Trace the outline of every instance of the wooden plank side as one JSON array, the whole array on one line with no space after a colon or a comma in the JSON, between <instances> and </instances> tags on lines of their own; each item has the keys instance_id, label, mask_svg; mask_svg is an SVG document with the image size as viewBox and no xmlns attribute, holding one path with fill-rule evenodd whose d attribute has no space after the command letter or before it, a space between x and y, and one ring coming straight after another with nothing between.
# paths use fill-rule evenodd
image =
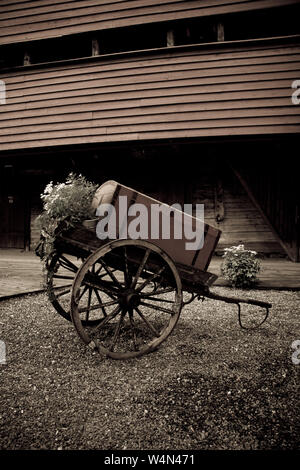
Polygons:
<instances>
[{"instance_id":1,"label":"wooden plank side","mask_svg":"<svg viewBox=\"0 0 300 470\"><path fill-rule=\"evenodd\" d=\"M198 95L201 102L210 101L209 97L205 100L206 93L214 94L214 98L218 101L224 101L224 94L229 99L235 99L234 93L241 92L245 93L245 99L249 99L290 97L290 79L275 79L271 82L267 80L257 83L257 81L228 83L219 84L201 85L197 79L192 79L182 80L170 80L163 82L141 83L135 84L131 83L103 86L102 80L86 80L78 89L78 83L69 83L63 90L63 85L49 85L42 88L31 88L19 92L12 90L9 82L9 91L6 96L9 100L8 106L14 104L19 104L26 102L38 103L43 100L49 101L53 99L81 97L81 102L89 101L91 97L98 97L102 101L114 101L116 98L120 100L124 99L138 99L142 97L160 97L175 96Z\"/></svg>"},{"instance_id":2,"label":"wooden plank side","mask_svg":"<svg viewBox=\"0 0 300 470\"><path fill-rule=\"evenodd\" d=\"M216 120L220 121L221 125L225 124L229 127L233 126L230 122L237 118L241 124L245 123L244 118L256 118L256 123L263 117L272 117L275 124L275 116L280 118L280 122L284 123L287 118L289 123L300 121L300 110L296 108L282 107L272 107L259 109L255 108L251 109L244 109L220 111L216 110L207 112L203 111L169 113L158 115L135 114L129 118L128 116L112 118L93 119L93 127L100 134L101 128L105 128L107 132L114 133L113 127L117 127L140 126L141 116L144 125L152 125L153 121L166 125L170 122L175 130L184 123L190 127L198 124L203 128L208 127L211 122L213 127L220 125L216 124ZM88 129L89 133L92 134L90 120L81 120L78 122L70 121L66 121L42 124L35 124L34 129L31 130L29 138L34 138L37 134L40 139L46 133L71 130L78 131L81 129ZM12 136L21 140L23 134L28 136L28 125L23 126L14 126L10 128L0 129L0 133L3 142L6 141L5 136Z\"/></svg>"},{"instance_id":3,"label":"wooden plank side","mask_svg":"<svg viewBox=\"0 0 300 470\"><path fill-rule=\"evenodd\" d=\"M1 7L0 10L0 28L5 28L11 26L28 24L28 22L34 24L38 23L51 22L51 20L60 20L71 18L78 23L87 21L86 18L96 16L98 20L117 19L124 17L131 17L150 14L161 13L168 11L175 11L182 10L187 11L195 8L195 1L185 1L187 2L164 0L156 3L143 0L127 1L111 3L95 1L91 4L88 2L57 3L54 8L52 4L35 8L35 3L32 4L32 8L19 10L15 13L5 14L1 16ZM219 1L204 0L201 3L201 8L222 5ZM225 4L239 5L241 2L237 0L227 0ZM21 26L16 32L22 31Z\"/></svg>"},{"instance_id":4,"label":"wooden plank side","mask_svg":"<svg viewBox=\"0 0 300 470\"><path fill-rule=\"evenodd\" d=\"M54 91L57 89L63 90L79 88L85 88L97 86L108 87L124 85L130 84L131 87L140 86L146 83L150 84L161 83L165 86L176 83L180 84L182 80L198 80L188 84L220 83L225 84L234 82L257 81L261 82L270 78L270 74L273 74L271 79L285 79L287 71L292 78L295 70L295 77L299 70L299 59L286 63L261 64L257 66L246 65L246 64L230 66L225 62L223 67L209 67L204 68L202 64L196 66L188 64L178 70L174 66L162 72L159 65L152 67L151 72L141 66L140 68L119 71L103 71L99 62L98 69L93 69L92 73L88 67L84 69L80 67L80 75L78 75L78 69L74 70L74 75L58 76L49 68L49 78L44 73L42 82L39 81L39 71L31 75L29 81L27 76L16 72L15 76L7 76L3 73L1 77L7 84L8 92L12 98L16 91L20 96L24 95L29 96L44 91ZM55 84L59 88L54 88L48 89L49 86L54 87ZM135 77L134 84L131 77Z\"/></svg>"},{"instance_id":5,"label":"wooden plank side","mask_svg":"<svg viewBox=\"0 0 300 470\"><path fill-rule=\"evenodd\" d=\"M140 75L135 77L125 76L122 79L117 77L107 78L100 80L96 78L85 76L82 84L80 80L74 79L65 84L65 90L76 88L78 90L89 88L93 88L98 86L102 88L101 93L109 94L120 91L128 90L134 91L153 87L162 89L177 88L187 89L194 86L208 87L216 85L214 92L220 92L227 91L226 86L235 85L234 89L240 90L245 87L249 90L262 89L270 87L270 89L285 88L285 81L295 79L299 77L298 66L296 70L287 70L280 72L266 72L247 74L240 73L233 75L228 74L222 76L221 72L217 75L207 73L200 76L193 71L190 71L171 74ZM47 90L47 95L58 88L50 89L55 85L59 85L63 91L64 79L53 79L43 90ZM22 95L31 96L39 93L40 89L33 84L30 88L25 81ZM5 79L7 91L12 98L14 89L9 80ZM20 80L18 84L18 89L22 89L22 83ZM282 82L273 86L273 80ZM194 91L192 87L191 94Z\"/></svg>"},{"instance_id":6,"label":"wooden plank side","mask_svg":"<svg viewBox=\"0 0 300 470\"><path fill-rule=\"evenodd\" d=\"M143 0L133 0L121 2L77 2L59 3L35 7L35 3L32 4L32 8L23 8L16 11L1 13L1 6L0 9L0 27L7 31L12 27L16 26L14 33L23 32L24 26L29 30L31 23L36 28L45 23L51 25L51 21L57 21L59 25L66 25L61 21L71 19L73 24L86 23L91 16L91 22L98 20L108 20L115 21L121 18L139 17L139 16L163 14L178 11L188 14L189 10L195 10L196 6L202 8L202 13L206 15L210 13L210 8L229 8L230 12L242 11L250 9L257 9L265 8L270 6L270 1L267 0L256 2L233 0L220 1L216 0L203 0L199 3L194 1L177 1L163 0L156 3ZM285 6L288 4L298 3L296 1L286 2L274 0L272 6Z\"/></svg>"},{"instance_id":7,"label":"wooden plank side","mask_svg":"<svg viewBox=\"0 0 300 470\"><path fill-rule=\"evenodd\" d=\"M137 53L124 53L103 55L93 59L63 61L63 63L48 63L45 68L41 66L31 67L20 67L10 72L2 72L2 78L6 79L10 78L12 83L14 83L14 78L21 75L24 82L39 81L53 79L57 77L63 77L65 82L70 77L88 74L90 78L93 73L99 72L99 62L101 62L101 69L103 72L120 70L142 69L146 71L155 65L160 67L167 63L170 66L178 64L206 63L208 68L215 67L224 62L224 67L230 61L237 61L241 66L245 60L246 64L250 64L252 59L258 59L253 63L260 63L260 59L266 60L266 63L280 63L288 61L297 61L299 57L299 48L298 44L293 44L282 46L275 46L267 43L261 44L259 39L254 46L249 45L248 41L231 44L227 47L221 49L215 45L212 49L207 50L207 47L195 46L184 47L178 46L170 51L166 52L166 49L141 51ZM237 64L231 62L231 66Z\"/></svg>"},{"instance_id":8,"label":"wooden plank side","mask_svg":"<svg viewBox=\"0 0 300 470\"><path fill-rule=\"evenodd\" d=\"M151 106L179 103L200 103L240 100L241 93L244 93L245 100L260 99L290 98L292 92L291 81L297 78L298 72L292 73L288 72L285 76L278 79L276 74L268 75L269 80L264 80L262 75L261 87L257 86L257 80L252 80L252 88L251 81L236 82L233 77L229 77L228 82L223 85L221 82L208 85L195 84L195 81L187 80L183 83L178 80L173 80L173 87L163 87L162 82L157 81L151 92L151 82L141 83L137 89L129 83L114 87L86 87L75 90L56 93L51 91L40 95L27 93L22 97L14 98L6 81L7 99L2 111L8 113L15 110L30 109L34 110L47 106L47 108L56 107L60 105L67 106L74 104L94 103L101 103L101 112L108 105L109 109L123 109L122 103L129 106L131 101L140 106L144 105Z\"/></svg>"},{"instance_id":9,"label":"wooden plank side","mask_svg":"<svg viewBox=\"0 0 300 470\"><path fill-rule=\"evenodd\" d=\"M203 103L201 107L200 103L183 104L179 109L178 105L160 106L154 106L149 109L145 108L128 108L113 110L108 109L104 112L94 112L64 113L60 114L56 113L51 115L45 113L41 115L33 117L30 112L27 117L22 114L13 113L13 119L10 115L6 127L1 129L1 133L15 132L15 128L21 126L31 126L31 132L35 132L35 126L44 125L50 125L54 124L58 126L63 122L67 126L72 123L81 127L86 122L90 123L94 120L98 119L112 118L119 119L126 116L129 118L137 115L141 117L152 116L152 120L158 115L168 115L168 113L176 111L179 120L180 114L201 109L202 111L211 110L233 110L241 108L250 110L263 108L264 109L280 107L286 105L288 98L273 98L257 100L256 99L250 100L231 102L223 102ZM297 108L290 108L291 114L298 114Z\"/></svg>"},{"instance_id":10,"label":"wooden plank side","mask_svg":"<svg viewBox=\"0 0 300 470\"><path fill-rule=\"evenodd\" d=\"M300 128L299 119L294 119L290 118L284 119L280 118L275 124L272 120L261 119L259 124L256 119L248 120L239 120L238 124L233 120L229 123L225 123L221 122L200 124L187 122L182 125L165 124L164 126L117 126L113 128L79 129L67 130L37 134L32 134L21 135L17 141L15 136L7 136L1 139L0 150L40 147L54 145L69 144L79 144L106 142L134 141L158 139L199 137L250 135L254 133L259 135L270 134L279 134L300 133Z\"/></svg>"},{"instance_id":11,"label":"wooden plank side","mask_svg":"<svg viewBox=\"0 0 300 470\"><path fill-rule=\"evenodd\" d=\"M293 58L282 63L276 55L276 51L281 55L282 47L274 48L264 50L266 59L259 53L258 64L253 61L253 49L249 48L250 64L246 64L247 51L232 50L231 59L225 51L226 59L222 60L222 53L218 54L218 64L203 62L203 51L199 52L199 64L195 59L197 55L194 50L192 63L187 59L174 63L172 54L164 55L165 68L162 72L160 66L163 59L159 53L149 61L138 56L135 64L131 57L128 71L124 66L120 71L115 68L115 60L111 60L112 71L106 61L106 71L102 71L102 62L88 63L86 67L81 63L67 71L65 76L60 74L63 69L54 67L48 68L51 77L47 77L47 70L42 71L44 78L40 79L41 69L30 70L30 74L18 73L5 78L7 93L7 103L1 106L1 149L27 148L74 143L125 141L138 139L220 135L249 135L252 127L254 133L288 133L292 128L297 133L300 123L300 108L291 104L292 82L300 77L300 45L287 49ZM136 66L145 63L145 68ZM69 82L64 82L67 75ZM21 94L22 83L24 88Z\"/></svg>"},{"instance_id":12,"label":"wooden plank side","mask_svg":"<svg viewBox=\"0 0 300 470\"><path fill-rule=\"evenodd\" d=\"M180 113L192 111L195 104L202 111L210 111L215 112L218 110L229 109L248 109L258 107L265 107L264 108L280 106L289 108L287 114L298 114L297 108L289 104L289 96L284 97L274 102L275 98L265 99L257 99L241 101L236 94L235 98L236 102L232 104L232 108L227 101L219 103L212 96L199 99L198 95L190 97L179 97L175 96L164 99L160 97L155 99L142 100L135 100L119 102L113 105L109 102L105 103L86 103L67 105L61 104L34 109L22 109L16 105L16 109L8 113L4 109L0 116L0 120L4 123L3 128L10 125L14 126L16 122L7 121L14 119L24 119L29 118L32 124L32 117L39 118L35 122L37 123L42 121L42 117L48 116L64 116L62 120L69 121L73 121L73 113L78 116L75 120L80 120L78 113L82 113L82 121L87 117L92 120L109 116L115 118L126 116L130 117L136 114L143 116L152 115L155 122L155 115L170 114L175 111L180 119ZM158 108L165 106L162 111ZM28 124L25 120L23 125ZM204 101L202 106L199 105ZM217 99L221 99L218 95ZM230 99L229 93L228 99Z\"/></svg>"},{"instance_id":13,"label":"wooden plank side","mask_svg":"<svg viewBox=\"0 0 300 470\"><path fill-rule=\"evenodd\" d=\"M94 136L74 136L76 137L64 136L64 139L58 138L48 139L46 140L22 142L0 143L0 151L7 150L28 149L32 149L40 147L46 147L64 145L76 145L93 144L101 142L104 143L137 141L167 139L183 139L199 137L215 137L232 136L267 135L286 135L300 133L300 124L278 125L249 126L241 127L237 125L229 130L228 128L210 129L196 129L174 130L164 130L150 131L142 133L131 133L110 135Z\"/></svg>"},{"instance_id":14,"label":"wooden plank side","mask_svg":"<svg viewBox=\"0 0 300 470\"><path fill-rule=\"evenodd\" d=\"M51 6L55 5L55 9L58 11L64 11L70 9L86 8L96 6L102 6L103 10L107 12L107 9L118 10L129 8L135 5L138 7L155 6L154 2L150 0L110 0L108 3L107 0L26 0L2 0L0 6L0 12L6 14L10 13L22 16L27 13L35 14L40 13L48 13ZM201 5L204 7L219 5L240 4L249 4L249 9L253 3L253 7L260 9L261 0L201 0ZM296 2L292 0L274 0L266 3L277 6L291 5ZM158 5L166 3L171 4L181 4L186 3L181 0L162 0L155 3ZM261 8L266 8L265 3Z\"/></svg>"},{"instance_id":15,"label":"wooden plank side","mask_svg":"<svg viewBox=\"0 0 300 470\"><path fill-rule=\"evenodd\" d=\"M256 96L252 92L248 95L242 91L227 92L225 97L223 93L199 94L186 94L176 93L165 96L161 94L153 97L145 95L144 98L121 99L117 96L104 100L102 96L92 96L83 100L75 99L68 104L68 99L55 100L38 103L24 103L13 105L2 105L2 111L0 114L0 121L5 121L9 127L11 119L27 118L30 119L34 117L69 115L64 118L71 121L73 113L92 113L92 119L100 118L108 113L114 117L120 116L125 114L129 116L139 111L141 115L150 113L151 114L174 111L174 105L176 111L192 109L193 105L201 105L200 109L204 110L227 109L231 109L229 102L232 102L232 108L252 108L255 104L259 107L270 106L277 97L282 99L278 102L274 101L274 106L281 105L290 107L291 112L296 109L290 102L290 90L269 90L269 93L263 91ZM245 101L241 100L241 94L245 95ZM291 81L298 77L290 78ZM165 111L161 110L162 106Z\"/></svg>"},{"instance_id":16,"label":"wooden plank side","mask_svg":"<svg viewBox=\"0 0 300 470\"><path fill-rule=\"evenodd\" d=\"M63 2L56 0L51 4L34 2L6 3L0 5L0 35L0 44L7 44L17 42L48 38L77 33L126 26L135 25L186 18L252 10L295 4L298 0L246 0L242 1L232 0L223 0L222 2L214 0L180 1L161 1L154 4L150 1L138 0L134 2L104 2L100 1L94 2L90 1L86 2Z\"/></svg>"},{"instance_id":17,"label":"wooden plank side","mask_svg":"<svg viewBox=\"0 0 300 470\"><path fill-rule=\"evenodd\" d=\"M106 0L54 0L50 2L49 0L35 0L33 4L32 1L16 3L12 2L7 5L0 5L0 18L19 18L37 15L46 15L51 14L53 10L57 13L56 17L63 16L71 10L77 12L81 10L85 10L86 14L93 13L97 11L101 12L114 11L120 11L132 8L132 7L139 8L149 5L149 1L141 0L110 0L109 2ZM160 4L178 3L181 0L161 0ZM238 0L230 0L234 3Z\"/></svg>"},{"instance_id":18,"label":"wooden plank side","mask_svg":"<svg viewBox=\"0 0 300 470\"><path fill-rule=\"evenodd\" d=\"M208 94L214 94L214 98L220 101L226 99L228 92L233 94L229 97L234 99L234 93L245 92L245 98L282 97L291 95L291 80L300 73L296 71L282 74L256 74L247 76L248 80L243 80L243 76L234 77L229 75L222 82L219 77L214 77L210 80L194 77L165 80L149 81L146 76L144 81L133 83L130 79L121 83L114 80L104 82L97 79L85 80L81 82L72 82L64 84L50 84L39 87L32 86L22 89L22 84L20 80L18 91L12 88L10 81L5 81L7 90L7 106L24 102L37 104L43 100L80 97L84 100L89 101L90 97L98 97L102 101L111 101L126 99L138 99L144 97L159 97L195 95L199 96L200 101L211 101ZM200 96L205 94L209 97L206 100Z\"/></svg>"},{"instance_id":19,"label":"wooden plank side","mask_svg":"<svg viewBox=\"0 0 300 470\"><path fill-rule=\"evenodd\" d=\"M244 75L259 73L277 72L289 70L299 70L300 54L294 54L289 56L277 57L237 59L217 61L213 63L201 60L200 57L198 62L174 63L170 60L161 61L157 61L150 66L143 64L138 64L134 67L123 68L119 67L115 68L113 65L105 70L103 66L90 67L75 69L73 73L65 67L64 73L52 73L52 67L50 76L41 75L38 71L28 76L15 72L14 76L2 74L2 78L10 85L11 97L27 95L31 92L40 93L46 90L49 93L49 83L53 87L53 91L58 90L77 89L79 81L82 88L100 86L107 88L107 84L104 80L108 78L112 84L116 83L118 85L129 82L133 85L132 80L128 77L148 76L152 82L161 81L162 74L171 74L167 82L174 80L182 79L179 73L183 71L188 76L202 78L207 76L211 76ZM114 77L118 79L117 82L113 82ZM195 71L199 71L198 75Z\"/></svg>"},{"instance_id":20,"label":"wooden plank side","mask_svg":"<svg viewBox=\"0 0 300 470\"><path fill-rule=\"evenodd\" d=\"M73 9L58 13L54 10L41 15L31 15L26 18L16 19L8 19L0 20L0 36L5 35L23 33L25 27L27 33L46 30L55 27L61 28L64 27L71 27L74 25L86 25L100 22L104 23L108 22L111 24L116 21L116 25L112 25L109 27L116 27L120 21L138 24L137 18L141 16L150 16L172 14L172 12L177 15L182 12L186 12L195 11L200 4L196 5L194 1L188 1L184 2L169 2L166 4L162 3L150 6L139 6L137 2L124 2L122 10L120 7L116 10L109 4L104 5L77 9L75 3ZM16 24L12 24L15 20Z\"/></svg>"},{"instance_id":21,"label":"wooden plank side","mask_svg":"<svg viewBox=\"0 0 300 470\"><path fill-rule=\"evenodd\" d=\"M39 141L49 138L62 138L76 136L98 136L98 137L110 135L112 137L116 134L149 133L158 132L162 130L166 132L173 132L179 130L196 130L203 131L207 129L212 129L225 128L230 134L232 129L235 129L238 121L239 128L255 126L277 126L282 127L290 125L300 125L300 114L296 115L276 116L253 117L225 118L216 119L216 118L192 121L188 120L178 121L177 119L169 122L165 119L161 123L155 119L154 123L152 118L149 123L139 121L132 124L125 121L123 124L110 125L95 127L86 126L84 129L77 128L57 130L53 129L44 132L42 131L35 133L28 133L18 134L18 141L23 142L36 140ZM2 142L15 142L16 134L2 136Z\"/></svg>"}]
</instances>

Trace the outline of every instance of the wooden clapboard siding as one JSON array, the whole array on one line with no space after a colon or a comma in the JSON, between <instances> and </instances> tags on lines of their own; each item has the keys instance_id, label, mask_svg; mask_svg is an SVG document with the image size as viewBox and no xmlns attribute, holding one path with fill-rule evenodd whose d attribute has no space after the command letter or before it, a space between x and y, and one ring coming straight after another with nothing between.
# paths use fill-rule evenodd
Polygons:
<instances>
[{"instance_id":1,"label":"wooden clapboard siding","mask_svg":"<svg viewBox=\"0 0 300 470\"><path fill-rule=\"evenodd\" d=\"M298 0L197 0L191 1L169 0L162 0L155 2L148 0L118 1L114 0L109 2L100 0L64 1L58 0L32 1L19 1L14 0L0 2L0 44L6 44L55 37L77 33L91 31L157 22L236 12L240 12L295 4Z\"/></svg>"},{"instance_id":2,"label":"wooden clapboard siding","mask_svg":"<svg viewBox=\"0 0 300 470\"><path fill-rule=\"evenodd\" d=\"M7 93L6 105L1 105L0 122L1 150L29 148L58 145L93 143L151 139L261 134L284 134L300 132L300 108L291 103L292 81L300 77L300 45L296 43L276 46L269 41L253 43L221 49L216 46L208 50L204 47L176 48L171 52L161 51L131 55L117 55L112 57L86 61L78 61L44 67L21 68L17 71L1 74L0 79L5 80Z\"/></svg>"}]
</instances>

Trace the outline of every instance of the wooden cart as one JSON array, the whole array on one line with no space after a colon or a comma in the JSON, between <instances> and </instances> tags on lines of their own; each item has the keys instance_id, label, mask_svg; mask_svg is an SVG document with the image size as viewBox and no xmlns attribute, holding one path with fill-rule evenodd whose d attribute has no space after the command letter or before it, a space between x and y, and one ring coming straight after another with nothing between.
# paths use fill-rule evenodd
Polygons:
<instances>
[{"instance_id":1,"label":"wooden cart","mask_svg":"<svg viewBox=\"0 0 300 470\"><path fill-rule=\"evenodd\" d=\"M55 253L47 266L47 290L50 300L58 313L68 320L72 320L79 337L90 347L109 357L120 359L136 357L153 351L168 337L175 327L183 307L196 299L201 300L208 298L236 304L238 308L238 319L241 327L246 328L242 321L240 304L245 303L260 307L263 312L259 320L248 328L257 328L267 319L271 304L246 298L225 297L211 292L209 288L218 277L207 271L211 257L219 239L220 231L204 224L204 248L195 252L185 253L182 245L178 250L178 240L154 240L129 239L101 240L97 238L95 230L97 219L62 233L56 238ZM115 182L109 182L104 185L105 198L96 199L96 204L110 201L117 207L120 193L131 195L130 204L138 200L150 205L155 200ZM111 194L107 195L107 188L111 188Z\"/></svg>"}]
</instances>

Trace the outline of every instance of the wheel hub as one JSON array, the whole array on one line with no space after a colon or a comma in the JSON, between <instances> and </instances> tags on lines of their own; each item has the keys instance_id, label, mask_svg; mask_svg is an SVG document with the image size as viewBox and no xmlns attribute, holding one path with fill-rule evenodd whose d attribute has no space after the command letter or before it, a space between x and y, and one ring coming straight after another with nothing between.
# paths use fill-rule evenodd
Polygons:
<instances>
[{"instance_id":1,"label":"wheel hub","mask_svg":"<svg viewBox=\"0 0 300 470\"><path fill-rule=\"evenodd\" d=\"M140 303L140 295L134 291L130 291L132 290L125 292L120 299L120 304L127 307L133 308L137 307Z\"/></svg>"}]
</instances>

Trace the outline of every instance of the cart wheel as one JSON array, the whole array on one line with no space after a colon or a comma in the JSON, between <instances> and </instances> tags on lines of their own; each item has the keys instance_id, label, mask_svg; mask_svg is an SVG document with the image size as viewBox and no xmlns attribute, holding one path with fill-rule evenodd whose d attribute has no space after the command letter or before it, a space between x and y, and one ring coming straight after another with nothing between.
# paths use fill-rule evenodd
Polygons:
<instances>
[{"instance_id":1,"label":"cart wheel","mask_svg":"<svg viewBox=\"0 0 300 470\"><path fill-rule=\"evenodd\" d=\"M123 359L137 357L155 350L170 334L176 325L182 306L182 290L180 277L174 263L168 255L154 244L141 240L116 240L108 243L89 256L78 271L74 280L71 297L71 314L74 325L80 338L93 349L97 349L102 354L117 359ZM95 326L85 324L96 315L102 314L102 321Z\"/></svg>"},{"instance_id":2,"label":"cart wheel","mask_svg":"<svg viewBox=\"0 0 300 470\"><path fill-rule=\"evenodd\" d=\"M46 279L47 287L47 293L50 301L58 313L67 320L71 321L70 308L70 303L72 284L79 267L83 260L77 260L73 257L65 254L55 254L47 268L47 275Z\"/></svg>"},{"instance_id":3,"label":"cart wheel","mask_svg":"<svg viewBox=\"0 0 300 470\"><path fill-rule=\"evenodd\" d=\"M72 286L76 274L84 259L78 259L73 256L65 254L56 254L52 259L47 271L47 291L49 299L56 310L60 315L69 321L71 321L70 305ZM83 321L83 324L96 325L99 323L99 318L95 317L87 322Z\"/></svg>"}]
</instances>

